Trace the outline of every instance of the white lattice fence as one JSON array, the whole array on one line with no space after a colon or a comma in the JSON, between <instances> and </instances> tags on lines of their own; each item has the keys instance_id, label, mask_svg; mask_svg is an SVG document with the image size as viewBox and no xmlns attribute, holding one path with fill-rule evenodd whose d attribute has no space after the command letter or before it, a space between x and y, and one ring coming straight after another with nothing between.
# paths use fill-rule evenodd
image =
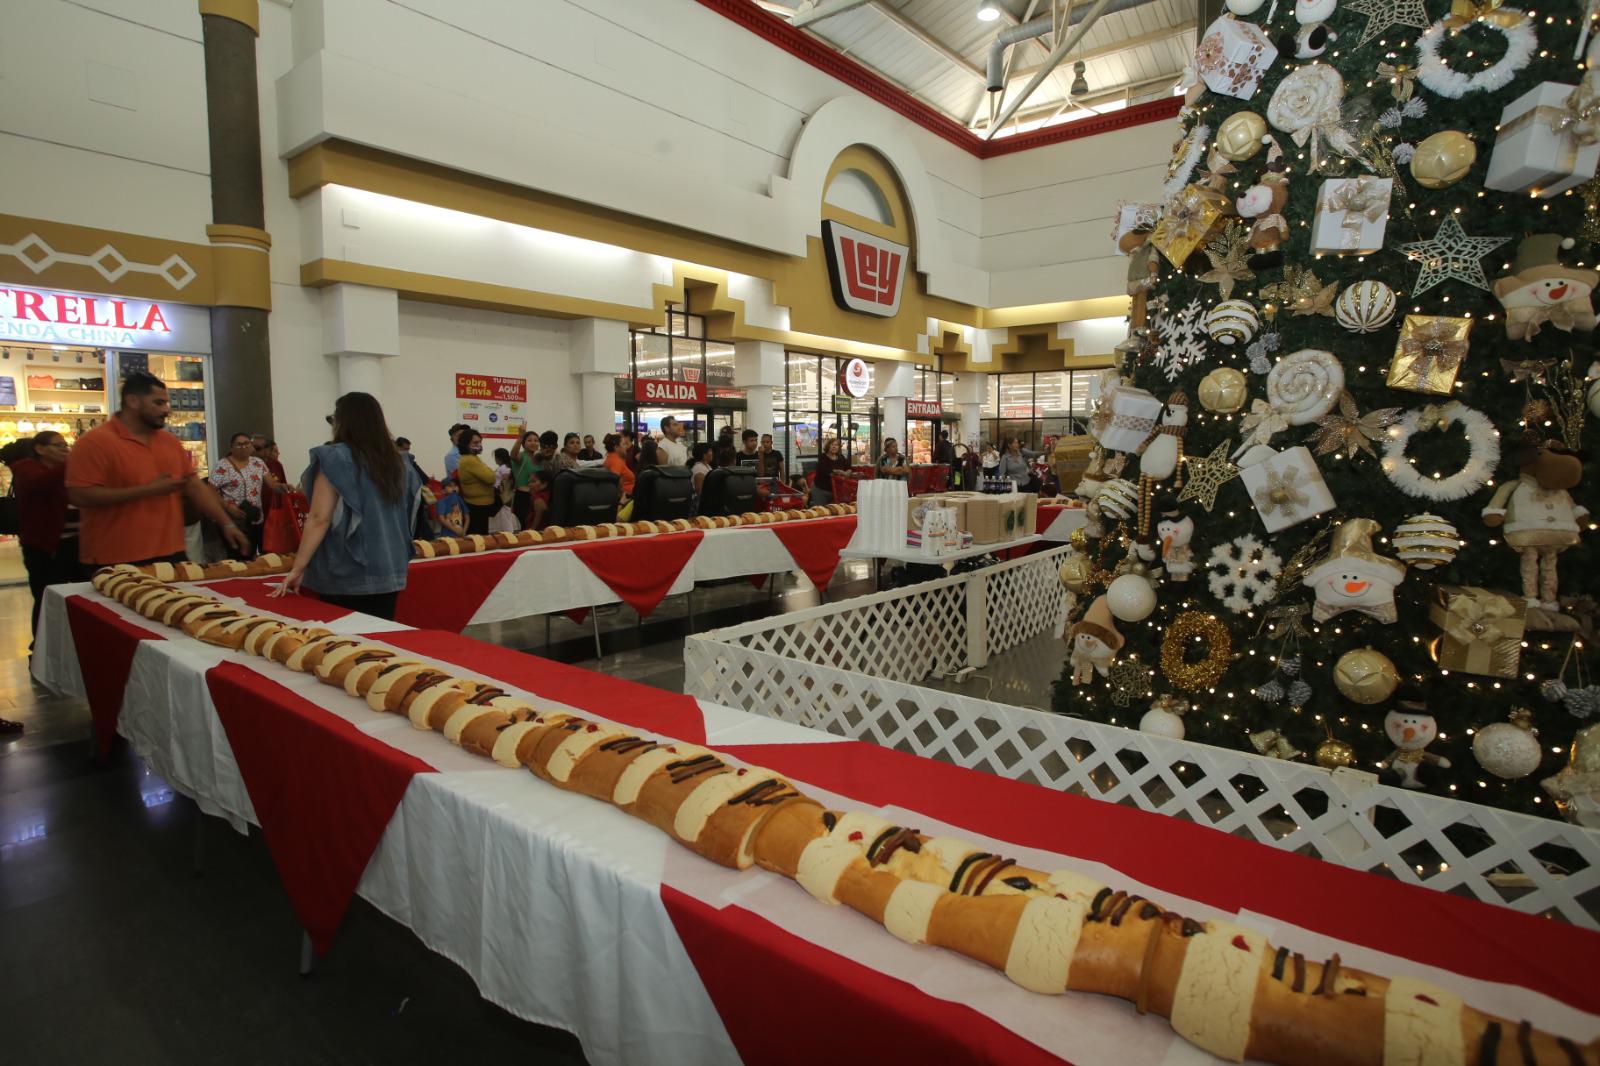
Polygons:
<instances>
[{"instance_id":1,"label":"white lattice fence","mask_svg":"<svg viewBox=\"0 0 1600 1066\"><path fill-rule=\"evenodd\" d=\"M917 682L938 671L950 672L986 661L986 655L1010 648L1055 624L1061 595L1056 573L1064 547L972 572L850 600L846 612L831 604L717 631L717 640L752 650L902 682ZM986 625L969 633L968 620L975 613ZM1013 605L1013 609L995 609L997 597Z\"/></svg>"},{"instance_id":2,"label":"white lattice fence","mask_svg":"<svg viewBox=\"0 0 1600 1066\"><path fill-rule=\"evenodd\" d=\"M881 603L940 605L939 621L897 634L895 643L917 644L933 634L967 648L964 618L946 600L926 597L938 582L872 598L858 619L857 600L689 638L685 645L686 691L696 697L960 765L1194 821L1281 848L1531 913L1558 915L1576 924L1600 929L1600 831L1385 786L1360 771L1327 772L1311 765L1271 759L925 688L876 667L861 669L796 654L806 648L825 649L831 658L850 660L839 645L881 630ZM1017 604L1018 589L997 596L991 571L989 604ZM991 639L1018 640L984 614ZM877 650L855 657L869 663L889 661ZM778 638L761 634L778 629L797 631ZM951 644L942 642L936 655L950 654ZM1048 599L1044 589L1034 585L1031 595Z\"/></svg>"}]
</instances>

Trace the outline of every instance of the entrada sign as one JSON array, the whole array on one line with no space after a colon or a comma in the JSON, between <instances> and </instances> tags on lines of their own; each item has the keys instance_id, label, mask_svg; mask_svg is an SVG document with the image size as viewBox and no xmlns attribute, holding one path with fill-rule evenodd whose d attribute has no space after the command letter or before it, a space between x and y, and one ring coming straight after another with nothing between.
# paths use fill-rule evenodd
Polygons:
<instances>
[{"instance_id":1,"label":"entrada sign","mask_svg":"<svg viewBox=\"0 0 1600 1066\"><path fill-rule=\"evenodd\" d=\"M898 313L909 247L829 220L823 220L822 227L832 291L836 302L843 309L884 317L893 317Z\"/></svg>"},{"instance_id":2,"label":"entrada sign","mask_svg":"<svg viewBox=\"0 0 1600 1066\"><path fill-rule=\"evenodd\" d=\"M706 384L702 382L672 381L648 379L635 379L635 399L640 402L649 403L682 404L697 406L704 406L707 402Z\"/></svg>"},{"instance_id":3,"label":"entrada sign","mask_svg":"<svg viewBox=\"0 0 1600 1066\"><path fill-rule=\"evenodd\" d=\"M203 309L128 298L0 286L0 340L46 345L68 345L161 350L201 353L210 352L209 313Z\"/></svg>"},{"instance_id":4,"label":"entrada sign","mask_svg":"<svg viewBox=\"0 0 1600 1066\"><path fill-rule=\"evenodd\" d=\"M942 417L942 401L928 401L907 399L906 404L906 417L921 419L938 419Z\"/></svg>"}]
</instances>

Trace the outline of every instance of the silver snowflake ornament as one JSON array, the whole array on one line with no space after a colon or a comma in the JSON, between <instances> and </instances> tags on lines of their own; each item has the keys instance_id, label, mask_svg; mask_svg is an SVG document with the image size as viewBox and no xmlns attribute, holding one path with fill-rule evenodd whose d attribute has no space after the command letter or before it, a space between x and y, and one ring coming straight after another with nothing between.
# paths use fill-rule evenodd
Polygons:
<instances>
[{"instance_id":1,"label":"silver snowflake ornament","mask_svg":"<svg viewBox=\"0 0 1600 1066\"><path fill-rule=\"evenodd\" d=\"M1453 214L1446 216L1431 240L1402 244L1401 249L1407 257L1421 264L1421 271L1411 295L1418 295L1446 280L1454 280L1485 290L1491 289L1480 261L1482 257L1509 241L1510 237L1475 237L1466 235Z\"/></svg>"},{"instance_id":2,"label":"silver snowflake ornament","mask_svg":"<svg viewBox=\"0 0 1600 1066\"><path fill-rule=\"evenodd\" d=\"M1369 16L1364 32L1355 46L1361 47L1393 26L1404 26L1424 30L1431 25L1422 0L1345 0L1344 9Z\"/></svg>"}]
</instances>

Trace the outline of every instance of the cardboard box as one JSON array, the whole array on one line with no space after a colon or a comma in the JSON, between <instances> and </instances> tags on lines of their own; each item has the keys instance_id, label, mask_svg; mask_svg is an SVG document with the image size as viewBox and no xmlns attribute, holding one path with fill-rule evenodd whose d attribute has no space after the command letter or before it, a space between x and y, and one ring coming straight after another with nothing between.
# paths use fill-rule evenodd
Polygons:
<instances>
[{"instance_id":1,"label":"cardboard box","mask_svg":"<svg viewBox=\"0 0 1600 1066\"><path fill-rule=\"evenodd\" d=\"M1096 443L1093 437L1075 435L1058 438L1053 449L1051 459L1063 496L1074 492L1087 469Z\"/></svg>"}]
</instances>

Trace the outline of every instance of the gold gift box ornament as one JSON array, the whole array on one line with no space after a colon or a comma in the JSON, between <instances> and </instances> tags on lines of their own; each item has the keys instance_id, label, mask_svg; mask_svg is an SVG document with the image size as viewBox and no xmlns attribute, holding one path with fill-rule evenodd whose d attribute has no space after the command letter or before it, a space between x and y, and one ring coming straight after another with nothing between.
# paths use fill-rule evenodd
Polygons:
<instances>
[{"instance_id":1,"label":"gold gift box ornament","mask_svg":"<svg viewBox=\"0 0 1600 1066\"><path fill-rule=\"evenodd\" d=\"M1387 385L1392 388L1427 394L1451 395L1458 372L1467 354L1473 319L1441 316L1406 315L1388 372Z\"/></svg>"},{"instance_id":2,"label":"gold gift box ornament","mask_svg":"<svg viewBox=\"0 0 1600 1066\"><path fill-rule=\"evenodd\" d=\"M1191 183L1165 204L1162 216L1150 235L1150 243L1181 272L1188 259L1203 247L1212 234L1219 228L1225 216L1227 201L1225 196L1210 187Z\"/></svg>"},{"instance_id":3,"label":"gold gift box ornament","mask_svg":"<svg viewBox=\"0 0 1600 1066\"><path fill-rule=\"evenodd\" d=\"M1443 632L1429 647L1434 659L1442 669L1498 678L1513 678L1517 676L1525 624L1525 603L1520 599L1479 587L1463 586L1439 586L1428 616Z\"/></svg>"}]
</instances>

